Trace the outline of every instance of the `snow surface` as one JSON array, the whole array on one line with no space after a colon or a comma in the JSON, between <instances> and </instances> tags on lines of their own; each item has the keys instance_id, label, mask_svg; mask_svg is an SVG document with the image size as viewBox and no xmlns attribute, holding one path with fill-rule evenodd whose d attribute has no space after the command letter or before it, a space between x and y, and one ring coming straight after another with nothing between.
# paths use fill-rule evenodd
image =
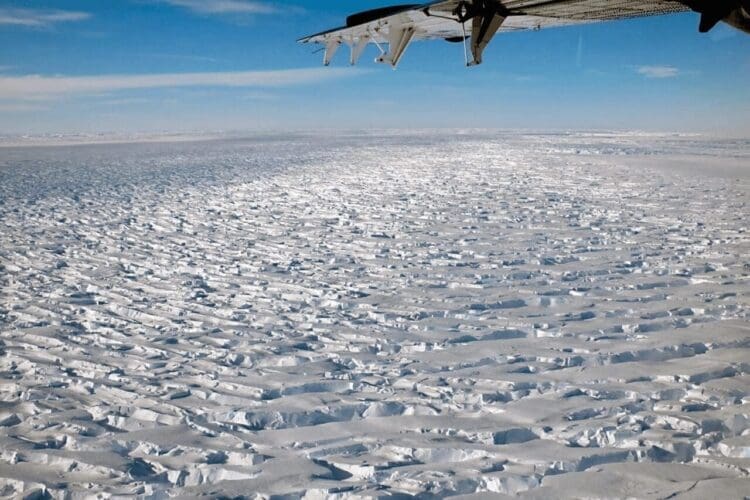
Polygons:
<instances>
[{"instance_id":1,"label":"snow surface","mask_svg":"<svg viewBox=\"0 0 750 500\"><path fill-rule=\"evenodd\" d=\"M192 142L1 148L0 157L0 494L83 497L98 494L160 496L363 496L418 495L426 498L481 493L528 497L740 498L750 493L750 209L750 141L649 134L547 134L463 131L443 132L268 136Z\"/></svg>"}]
</instances>

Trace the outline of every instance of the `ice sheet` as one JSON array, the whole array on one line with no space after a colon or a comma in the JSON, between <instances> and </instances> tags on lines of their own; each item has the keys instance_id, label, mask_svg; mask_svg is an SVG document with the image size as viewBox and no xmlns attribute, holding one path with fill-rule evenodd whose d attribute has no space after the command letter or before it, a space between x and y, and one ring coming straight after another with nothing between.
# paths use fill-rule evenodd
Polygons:
<instances>
[{"instance_id":1,"label":"ice sheet","mask_svg":"<svg viewBox=\"0 0 750 500\"><path fill-rule=\"evenodd\" d=\"M572 496L665 498L741 497L750 491L750 277L750 142L675 135L604 133L517 133L489 131L243 136L220 140L0 148L0 495L47 492L52 495L261 495L383 497L401 494L435 497L489 493L543 498Z\"/></svg>"}]
</instances>

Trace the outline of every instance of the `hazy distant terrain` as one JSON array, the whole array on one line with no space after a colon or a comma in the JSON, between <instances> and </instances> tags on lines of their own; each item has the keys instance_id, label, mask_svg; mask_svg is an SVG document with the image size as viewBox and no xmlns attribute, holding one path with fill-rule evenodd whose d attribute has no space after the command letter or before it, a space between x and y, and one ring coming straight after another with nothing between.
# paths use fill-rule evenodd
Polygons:
<instances>
[{"instance_id":1,"label":"hazy distant terrain","mask_svg":"<svg viewBox=\"0 0 750 500\"><path fill-rule=\"evenodd\" d=\"M53 495L234 495L384 496L406 494L430 498L489 491L526 497L744 498L750 485L750 141L646 134L532 134L468 131L255 137L191 142L0 148L0 495L12 496L44 487Z\"/></svg>"}]
</instances>

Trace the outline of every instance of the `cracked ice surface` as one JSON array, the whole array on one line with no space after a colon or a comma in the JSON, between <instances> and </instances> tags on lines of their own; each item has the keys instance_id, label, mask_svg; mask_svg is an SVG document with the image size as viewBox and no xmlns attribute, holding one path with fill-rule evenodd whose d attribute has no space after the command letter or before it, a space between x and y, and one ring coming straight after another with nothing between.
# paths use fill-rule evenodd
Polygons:
<instances>
[{"instance_id":1,"label":"cracked ice surface","mask_svg":"<svg viewBox=\"0 0 750 500\"><path fill-rule=\"evenodd\" d=\"M0 155L0 492L7 497L46 489L53 496L119 495L386 496L400 494L433 497L488 492L530 497L738 498L750 491L750 295L749 142L659 135L464 133L425 133L336 136L251 137L197 142L3 148Z\"/></svg>"}]
</instances>

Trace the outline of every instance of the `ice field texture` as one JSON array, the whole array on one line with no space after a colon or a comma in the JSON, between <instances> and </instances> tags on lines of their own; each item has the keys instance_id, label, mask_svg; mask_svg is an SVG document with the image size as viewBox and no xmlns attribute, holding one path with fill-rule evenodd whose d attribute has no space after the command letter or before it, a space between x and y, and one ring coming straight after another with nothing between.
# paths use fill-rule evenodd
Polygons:
<instances>
[{"instance_id":1,"label":"ice field texture","mask_svg":"<svg viewBox=\"0 0 750 500\"><path fill-rule=\"evenodd\" d=\"M140 495L144 497L431 498L468 495L477 498L746 498L750 484L750 141L672 135L567 133L544 134L483 131L423 132L238 137L200 141L0 147L0 496L75 498Z\"/></svg>"}]
</instances>

